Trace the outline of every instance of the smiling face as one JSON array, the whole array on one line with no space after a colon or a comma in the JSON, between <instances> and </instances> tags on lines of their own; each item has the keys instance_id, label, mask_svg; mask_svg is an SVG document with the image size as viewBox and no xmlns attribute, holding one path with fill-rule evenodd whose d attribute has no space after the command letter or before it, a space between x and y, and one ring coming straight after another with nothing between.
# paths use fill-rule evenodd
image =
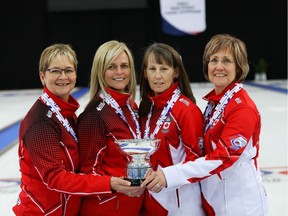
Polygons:
<instances>
[{"instance_id":1,"label":"smiling face","mask_svg":"<svg viewBox=\"0 0 288 216\"><path fill-rule=\"evenodd\" d=\"M125 51L122 51L116 58L108 67L108 68L105 72L104 79L106 84L111 88L117 91L121 92L125 92L126 88L130 81L131 70L128 57Z\"/></svg>"},{"instance_id":2,"label":"smiling face","mask_svg":"<svg viewBox=\"0 0 288 216\"><path fill-rule=\"evenodd\" d=\"M145 74L146 79L147 79L151 89L154 91L155 95L158 95L162 93L168 89L174 84L174 80L177 76L176 72L175 72L174 68L167 65L165 63L161 64L156 63L154 58L153 57L149 57Z\"/></svg>"},{"instance_id":3,"label":"smiling face","mask_svg":"<svg viewBox=\"0 0 288 216\"><path fill-rule=\"evenodd\" d=\"M214 84L216 94L219 94L223 90L231 83L235 80L236 76L236 65L234 61L235 61L231 51L227 50L219 50L219 51L210 56L209 62L208 65L208 77L210 82Z\"/></svg>"},{"instance_id":4,"label":"smiling face","mask_svg":"<svg viewBox=\"0 0 288 216\"><path fill-rule=\"evenodd\" d=\"M68 101L70 93L75 86L76 82L77 75L75 70L73 71L75 72L67 74L62 71L61 74L57 74L47 71L40 71L40 79L44 87L45 86L52 93L60 98L65 101ZM65 55L57 55L51 62L48 68L58 68L63 69L68 68L75 69L74 66Z\"/></svg>"}]
</instances>

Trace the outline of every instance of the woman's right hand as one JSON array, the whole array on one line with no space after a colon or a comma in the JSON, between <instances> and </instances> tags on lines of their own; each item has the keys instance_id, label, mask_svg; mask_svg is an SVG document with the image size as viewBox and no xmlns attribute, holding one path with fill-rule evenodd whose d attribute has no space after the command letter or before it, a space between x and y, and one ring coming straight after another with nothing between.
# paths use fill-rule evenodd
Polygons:
<instances>
[{"instance_id":1,"label":"woman's right hand","mask_svg":"<svg viewBox=\"0 0 288 216\"><path fill-rule=\"evenodd\" d=\"M124 194L131 197L138 197L144 193L142 192L146 189L139 186L131 186L131 182L122 178L116 177L111 177L110 183L111 189L115 190L116 191Z\"/></svg>"}]
</instances>

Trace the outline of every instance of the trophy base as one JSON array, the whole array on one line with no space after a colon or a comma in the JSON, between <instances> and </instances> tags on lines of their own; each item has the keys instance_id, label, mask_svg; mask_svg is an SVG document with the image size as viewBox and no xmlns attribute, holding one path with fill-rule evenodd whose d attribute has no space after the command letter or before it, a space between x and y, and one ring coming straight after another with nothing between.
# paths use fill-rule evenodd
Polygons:
<instances>
[{"instance_id":1,"label":"trophy base","mask_svg":"<svg viewBox=\"0 0 288 216\"><path fill-rule=\"evenodd\" d=\"M125 178L123 179L127 180L131 182L131 186L140 186L142 182L144 182L145 179L135 179Z\"/></svg>"}]
</instances>

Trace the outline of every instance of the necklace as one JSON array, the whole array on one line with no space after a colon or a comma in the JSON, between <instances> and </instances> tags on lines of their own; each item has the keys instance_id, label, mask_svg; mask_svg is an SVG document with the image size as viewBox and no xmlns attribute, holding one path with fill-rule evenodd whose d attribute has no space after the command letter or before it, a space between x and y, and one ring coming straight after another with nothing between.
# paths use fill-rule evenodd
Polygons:
<instances>
[{"instance_id":1,"label":"necklace","mask_svg":"<svg viewBox=\"0 0 288 216\"><path fill-rule=\"evenodd\" d=\"M167 102L162 111L159 118L156 123L156 126L153 132L149 135L150 129L150 124L154 102L152 102L149 113L148 112L147 120L145 125L144 138L147 139L154 139L156 134L158 133L164 121L170 112L174 105L176 101L177 101L181 94L180 88L178 86L173 92L173 94L170 100L168 101Z\"/></svg>"},{"instance_id":2,"label":"necklace","mask_svg":"<svg viewBox=\"0 0 288 216\"><path fill-rule=\"evenodd\" d=\"M63 126L70 134L74 138L77 143L78 141L78 140L75 132L71 126L66 117L65 119L61 113L61 110L57 104L55 103L53 99L49 97L49 96L46 92L41 95L41 98L43 101L55 115L60 122Z\"/></svg>"},{"instance_id":3,"label":"necklace","mask_svg":"<svg viewBox=\"0 0 288 216\"><path fill-rule=\"evenodd\" d=\"M109 94L108 93L104 95L103 91L100 91L99 96L109 105L113 108L115 109L115 113L127 124L135 140L136 139L141 139L140 125L139 124L138 119L136 116L129 103L129 98L126 102L126 104L130 112L134 122L136 129L136 134L133 130L125 117L121 108L115 99Z\"/></svg>"},{"instance_id":4,"label":"necklace","mask_svg":"<svg viewBox=\"0 0 288 216\"><path fill-rule=\"evenodd\" d=\"M204 112L205 122L209 120L205 127L205 133L212 124L219 116L221 114L228 103L234 95L236 93L242 89L243 88L243 84L239 83L231 90L228 90L223 96L220 100L216 107L214 108L215 105L210 102L209 101ZM210 118L213 108L215 110L212 117Z\"/></svg>"}]
</instances>

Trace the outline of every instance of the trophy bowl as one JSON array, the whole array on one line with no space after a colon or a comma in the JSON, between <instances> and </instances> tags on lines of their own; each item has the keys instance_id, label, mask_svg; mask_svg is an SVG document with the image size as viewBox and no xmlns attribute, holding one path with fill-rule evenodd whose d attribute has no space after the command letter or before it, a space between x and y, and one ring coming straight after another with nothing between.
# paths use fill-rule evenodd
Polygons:
<instances>
[{"instance_id":1,"label":"trophy bowl","mask_svg":"<svg viewBox=\"0 0 288 216\"><path fill-rule=\"evenodd\" d=\"M115 142L119 150L132 157L131 161L127 163L127 167L125 177L125 179L130 181L131 182L131 186L139 186L145 179L145 175L147 170L151 168L151 165L149 159L151 154L152 155L158 149L160 141L160 139L123 139L121 140L116 140Z\"/></svg>"}]
</instances>

